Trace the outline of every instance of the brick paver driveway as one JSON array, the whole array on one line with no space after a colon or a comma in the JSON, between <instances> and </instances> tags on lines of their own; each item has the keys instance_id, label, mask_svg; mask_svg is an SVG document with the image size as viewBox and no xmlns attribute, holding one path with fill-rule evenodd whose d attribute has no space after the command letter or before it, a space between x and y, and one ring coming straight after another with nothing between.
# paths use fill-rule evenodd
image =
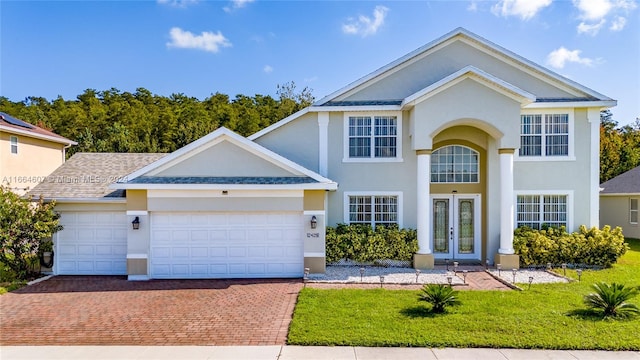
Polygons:
<instances>
[{"instance_id":1,"label":"brick paver driveway","mask_svg":"<svg viewBox=\"0 0 640 360\"><path fill-rule=\"evenodd\" d=\"M125 277L105 276L58 276L37 284L0 296L0 345L258 345L275 345L284 344L298 293L302 287L302 281L297 279L275 280L157 280L138 282L127 281Z\"/></svg>"}]
</instances>

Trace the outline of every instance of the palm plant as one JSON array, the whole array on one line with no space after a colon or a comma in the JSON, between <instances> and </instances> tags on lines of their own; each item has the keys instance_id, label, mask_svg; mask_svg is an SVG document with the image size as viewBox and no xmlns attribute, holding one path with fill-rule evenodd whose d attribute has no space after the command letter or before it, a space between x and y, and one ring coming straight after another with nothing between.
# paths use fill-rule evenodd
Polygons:
<instances>
[{"instance_id":1,"label":"palm plant","mask_svg":"<svg viewBox=\"0 0 640 360\"><path fill-rule=\"evenodd\" d=\"M628 302L628 300L634 297L638 294L638 289L631 287L626 287L622 284L613 283L609 285L603 282L591 285L596 292L584 296L584 303L590 308L596 310L602 311L604 318L623 318L632 317L640 313L640 309L634 304Z\"/></svg>"},{"instance_id":2,"label":"palm plant","mask_svg":"<svg viewBox=\"0 0 640 360\"><path fill-rule=\"evenodd\" d=\"M427 302L431 304L433 313L443 313L447 306L456 305L460 303L458 299L458 291L453 290L452 287L441 284L428 284L423 286L422 291L419 295L419 300Z\"/></svg>"}]
</instances>

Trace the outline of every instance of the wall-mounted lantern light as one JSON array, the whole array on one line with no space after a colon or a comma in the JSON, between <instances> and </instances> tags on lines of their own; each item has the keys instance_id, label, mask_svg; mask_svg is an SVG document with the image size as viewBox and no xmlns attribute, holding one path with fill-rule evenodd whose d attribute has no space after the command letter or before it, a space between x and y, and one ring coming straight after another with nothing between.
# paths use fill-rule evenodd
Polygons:
<instances>
[{"instance_id":1,"label":"wall-mounted lantern light","mask_svg":"<svg viewBox=\"0 0 640 360\"><path fill-rule=\"evenodd\" d=\"M315 215L314 215L311 217L310 224L311 229L316 229L317 227L317 219Z\"/></svg>"},{"instance_id":2,"label":"wall-mounted lantern light","mask_svg":"<svg viewBox=\"0 0 640 360\"><path fill-rule=\"evenodd\" d=\"M132 226L133 230L138 230L140 227L140 221L138 216L136 216L134 220L132 222Z\"/></svg>"}]
</instances>

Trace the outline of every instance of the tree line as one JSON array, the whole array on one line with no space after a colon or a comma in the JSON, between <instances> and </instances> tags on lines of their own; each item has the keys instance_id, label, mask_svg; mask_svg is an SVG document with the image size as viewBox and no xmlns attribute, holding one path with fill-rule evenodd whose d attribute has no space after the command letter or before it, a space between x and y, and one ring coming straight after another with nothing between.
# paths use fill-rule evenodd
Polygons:
<instances>
[{"instance_id":1,"label":"tree line","mask_svg":"<svg viewBox=\"0 0 640 360\"><path fill-rule=\"evenodd\" d=\"M237 95L232 99L226 94L216 93L202 100L181 93L168 96L157 95L144 88L139 88L134 92L123 92L114 88L102 91L87 89L74 100L66 100L60 96L51 101L41 97L29 97L22 101L12 101L5 97L0 97L0 111L50 130L79 143L68 150L68 157L77 152L172 152L222 126L230 129L244 136L250 135L312 104L314 100L311 89L306 87L298 92L294 82L277 85L276 97L257 94L253 96ZM601 112L600 143L600 183L606 181L628 170L640 165L640 118L631 124L619 127L610 110Z\"/></svg>"},{"instance_id":2,"label":"tree line","mask_svg":"<svg viewBox=\"0 0 640 360\"><path fill-rule=\"evenodd\" d=\"M157 95L144 88L139 88L133 93L120 91L114 88L102 91L87 89L74 100L66 100L60 96L51 101L41 97L29 97L22 101L13 102L5 97L0 97L0 111L52 131L79 143L67 150L69 156L76 152L172 152L222 126L246 136L256 132L312 104L314 100L309 87L298 91L294 82L277 86L277 98L257 94L253 96L237 95L232 100L228 95L216 93L202 100L179 93L168 96Z\"/></svg>"}]
</instances>

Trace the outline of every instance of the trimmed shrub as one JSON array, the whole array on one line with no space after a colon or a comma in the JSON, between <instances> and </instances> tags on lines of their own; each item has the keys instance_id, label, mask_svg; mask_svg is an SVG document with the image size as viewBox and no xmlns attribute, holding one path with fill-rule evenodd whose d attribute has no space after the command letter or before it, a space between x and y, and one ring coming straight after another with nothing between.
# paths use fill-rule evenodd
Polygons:
<instances>
[{"instance_id":1,"label":"trimmed shrub","mask_svg":"<svg viewBox=\"0 0 640 360\"><path fill-rule=\"evenodd\" d=\"M638 290L632 287L626 287L622 284L613 283L611 284L601 283L591 285L595 292L584 296L583 301L590 309L600 311L604 318L624 318L633 317L640 314L640 308L634 304L627 302L632 298L638 295Z\"/></svg>"},{"instance_id":2,"label":"trimmed shrub","mask_svg":"<svg viewBox=\"0 0 640 360\"><path fill-rule=\"evenodd\" d=\"M617 227L613 230L608 225L601 229L595 227L588 229L582 224L578 232L570 233L566 232L565 228L548 228L541 230L537 230L526 227L517 228L514 233L514 245L515 253L520 255L520 265L543 265L548 263L557 264L565 263L570 264L578 264L605 267L610 267L621 256L625 253L628 247L624 240L621 227Z\"/></svg>"},{"instance_id":3,"label":"trimmed shrub","mask_svg":"<svg viewBox=\"0 0 640 360\"><path fill-rule=\"evenodd\" d=\"M461 304L458 298L458 291L453 290L451 286L447 286L442 284L427 284L423 286L422 291L418 296L419 300L427 302L432 305L431 311L434 313L444 313L447 307Z\"/></svg>"},{"instance_id":4,"label":"trimmed shrub","mask_svg":"<svg viewBox=\"0 0 640 360\"><path fill-rule=\"evenodd\" d=\"M335 227L327 227L326 232L326 258L327 262L336 262L342 259L353 260L359 262L371 262L377 260L400 260L411 261L414 253L418 250L417 237L416 231L412 229L400 229L396 226L383 226L379 225L374 229L369 225L355 224L349 225L343 224L339 224Z\"/></svg>"}]
</instances>

